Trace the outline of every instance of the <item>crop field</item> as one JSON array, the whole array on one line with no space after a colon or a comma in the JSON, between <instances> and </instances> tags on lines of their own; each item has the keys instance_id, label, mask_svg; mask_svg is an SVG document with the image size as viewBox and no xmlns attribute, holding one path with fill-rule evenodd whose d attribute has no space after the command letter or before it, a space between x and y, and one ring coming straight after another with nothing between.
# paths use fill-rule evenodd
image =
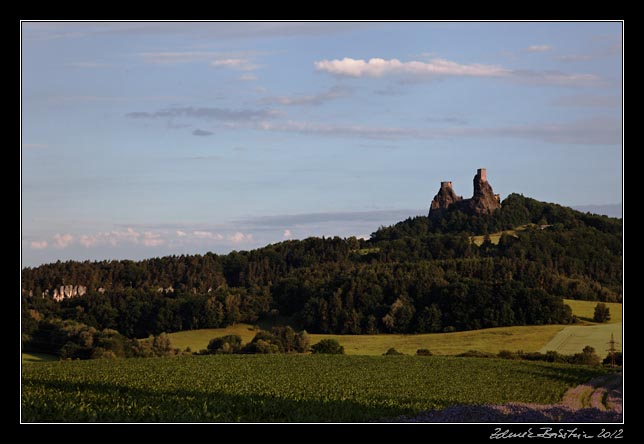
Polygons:
<instances>
[{"instance_id":1,"label":"crop field","mask_svg":"<svg viewBox=\"0 0 644 444\"><path fill-rule=\"evenodd\" d=\"M511 401L541 403L559 402L567 389L604 373L601 369L537 362L455 357L304 355L227 355L185 356L178 357L137 359L47 362L23 366L22 420L26 422L349 422L360 422L403 415L414 415L426 410L439 409L458 404L498 404Z\"/></svg>"},{"instance_id":2,"label":"crop field","mask_svg":"<svg viewBox=\"0 0 644 444\"><path fill-rule=\"evenodd\" d=\"M621 324L611 324L601 324L581 326L572 326L566 327L562 330L550 341L539 350L544 353L550 350L556 351L562 354L572 354L577 353L587 345L589 345L595 349L598 355L602 358L607 355L609 347L609 342L612 334L615 341L615 350L622 351L622 333Z\"/></svg>"},{"instance_id":3,"label":"crop field","mask_svg":"<svg viewBox=\"0 0 644 444\"><path fill-rule=\"evenodd\" d=\"M582 320L583 325L573 325L565 327L554 336L549 342L538 350L543 353L553 350L563 354L570 354L577 353L587 345L594 347L598 355L602 357L606 356L612 334L614 338L616 350L622 351L622 303L606 303L610 311L611 318L607 323L599 324L591 323L597 302L589 301L563 300L566 304L570 305L575 315Z\"/></svg>"}]
</instances>

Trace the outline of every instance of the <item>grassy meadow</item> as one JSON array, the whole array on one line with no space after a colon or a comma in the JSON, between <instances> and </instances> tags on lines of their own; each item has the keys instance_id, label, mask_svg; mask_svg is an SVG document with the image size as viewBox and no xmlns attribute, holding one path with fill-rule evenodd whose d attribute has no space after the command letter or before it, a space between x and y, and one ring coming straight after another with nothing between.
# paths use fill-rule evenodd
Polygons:
<instances>
[{"instance_id":1,"label":"grassy meadow","mask_svg":"<svg viewBox=\"0 0 644 444\"><path fill-rule=\"evenodd\" d=\"M35 363L55 361L59 360L58 356L50 354L30 352L28 353L22 353L22 363Z\"/></svg>"},{"instance_id":2,"label":"grassy meadow","mask_svg":"<svg viewBox=\"0 0 644 444\"><path fill-rule=\"evenodd\" d=\"M622 303L606 303L610 311L611 318L608 322L600 324L592 322L596 302L589 301L563 300L573 309L573 313L582 321L580 325L565 326L547 343L542 346L538 351L544 353L550 350L554 350L562 354L572 354L577 353L587 345L591 345L602 358L608 353L611 334L615 341L615 347L617 351L622 351Z\"/></svg>"},{"instance_id":3,"label":"grassy meadow","mask_svg":"<svg viewBox=\"0 0 644 444\"><path fill-rule=\"evenodd\" d=\"M492 244L498 245L500 238L502 234L507 234L516 237L518 231L522 231L529 227L535 224L528 224L522 225L517 227L513 229L497 232L489 234L489 237ZM478 246L482 245L486 236L484 235L471 236L471 241Z\"/></svg>"},{"instance_id":4,"label":"grassy meadow","mask_svg":"<svg viewBox=\"0 0 644 444\"><path fill-rule=\"evenodd\" d=\"M406 354L414 354L420 348L426 348L438 355L452 355L472 350L476 350L496 353L501 350L512 350L537 351L551 340L565 326L557 325L527 326L504 327L462 332L425 334L411 334L345 335L310 334L311 344L330 338L336 339L344 346L346 355L381 355L392 347ZM173 346L182 349L189 347L193 351L205 349L210 339L230 334L239 334L244 342L251 341L256 332L249 324L238 324L230 327L218 329L207 329L177 332L169 335Z\"/></svg>"},{"instance_id":5,"label":"grassy meadow","mask_svg":"<svg viewBox=\"0 0 644 444\"><path fill-rule=\"evenodd\" d=\"M453 355L472 350L495 353L503 350L531 352L553 350L566 354L579 353L585 345L592 345L602 357L612 332L619 343L617 348L621 350L621 335L622 305L618 303L608 303L612 320L607 324L595 324L591 322L596 302L592 301L567 300L563 300L582 321L579 325L568 326L564 325L520 326L494 328L461 332L406 335L398 334L358 335L337 335L309 334L312 344L328 338L336 339L344 346L346 355L380 355L392 347L406 354L414 354L420 348L428 349L437 355ZM246 324L238 324L227 328L184 331L169 334L173 345L183 350L188 346L193 351L205 349L212 338L232 334L240 335L244 343L251 341L257 331L253 326ZM565 336L574 339L564 340Z\"/></svg>"}]
</instances>

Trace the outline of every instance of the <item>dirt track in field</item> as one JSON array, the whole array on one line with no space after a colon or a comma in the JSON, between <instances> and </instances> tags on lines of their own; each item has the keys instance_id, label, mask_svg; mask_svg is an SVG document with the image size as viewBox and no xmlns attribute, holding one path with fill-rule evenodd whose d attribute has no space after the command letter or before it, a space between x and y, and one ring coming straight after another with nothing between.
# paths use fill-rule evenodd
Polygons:
<instances>
[{"instance_id":1,"label":"dirt track in field","mask_svg":"<svg viewBox=\"0 0 644 444\"><path fill-rule=\"evenodd\" d=\"M616 342L616 350L622 351L622 322L615 323L588 325L577 325L567 326L558 333L545 345L538 351L542 353L552 350L562 354L569 354L580 353L586 345L592 346L600 356L604 356L609 346L609 342L612 334Z\"/></svg>"},{"instance_id":2,"label":"dirt track in field","mask_svg":"<svg viewBox=\"0 0 644 444\"><path fill-rule=\"evenodd\" d=\"M500 405L455 406L437 411L428 411L411 418L402 416L385 422L460 422L501 423L506 422L529 423L546 423L550 422L569 423L601 423L622 422L622 401L623 393L621 371L619 374L608 375L597 378L568 390L565 394L561 403L548 405L524 403L508 403Z\"/></svg>"}]
</instances>

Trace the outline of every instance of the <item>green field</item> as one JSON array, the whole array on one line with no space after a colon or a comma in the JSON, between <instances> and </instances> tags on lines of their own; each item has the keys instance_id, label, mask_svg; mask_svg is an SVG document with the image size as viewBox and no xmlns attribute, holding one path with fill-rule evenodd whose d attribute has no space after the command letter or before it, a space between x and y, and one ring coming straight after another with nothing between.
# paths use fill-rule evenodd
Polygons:
<instances>
[{"instance_id":1,"label":"green field","mask_svg":"<svg viewBox=\"0 0 644 444\"><path fill-rule=\"evenodd\" d=\"M392 347L405 354L414 354L420 348L425 348L438 355L453 355L473 350L495 353L503 350L531 352L553 350L563 353L571 354L580 352L585 345L592 345L602 357L612 331L621 346L621 303L608 303L611 314L610 324L600 326L587 322L592 316L597 301L579 301L565 299L565 303L570 305L574 314L584 321L582 325L567 326L563 325L522 326L494 328L462 332L408 335L385 334L375 335L332 335L310 334L312 344L327 338L337 339L344 347L347 354L354 355L380 355ZM220 329L208 329L178 332L170 334L173 346L183 350L188 346L193 351L205 349L211 338L232 334L240 335L245 343L250 341L256 333L253 327L247 324L238 325ZM565 329L567 335L581 338L582 344L577 341L552 342Z\"/></svg>"},{"instance_id":2,"label":"green field","mask_svg":"<svg viewBox=\"0 0 644 444\"><path fill-rule=\"evenodd\" d=\"M564 303L569 305L573 309L573 314L583 321L592 322L594 314L594 309L598 302L594 301L587 301L564 299ZM611 318L607 323L622 323L622 303L605 303L609 309Z\"/></svg>"},{"instance_id":3,"label":"green field","mask_svg":"<svg viewBox=\"0 0 644 444\"><path fill-rule=\"evenodd\" d=\"M22 362L24 363L47 362L52 361L56 361L59 359L58 356L49 354L32 352L30 353L22 353Z\"/></svg>"},{"instance_id":4,"label":"green field","mask_svg":"<svg viewBox=\"0 0 644 444\"><path fill-rule=\"evenodd\" d=\"M527 227L531 226L535 226L535 224L525 224L527 225L522 225L510 230L506 230L494 233L489 234L489 237L492 244L498 245L500 238L502 234L506 234L517 237L516 236L517 231L524 231ZM478 246L482 245L485 239L485 235L479 235L477 236L472 236L471 241Z\"/></svg>"},{"instance_id":5,"label":"green field","mask_svg":"<svg viewBox=\"0 0 644 444\"><path fill-rule=\"evenodd\" d=\"M562 354L570 354L579 353L587 344L594 348L599 356L603 357L607 355L609 347L609 342L612 334L615 341L615 348L618 352L622 350L622 324L613 324L606 324L587 326L570 326L563 329L550 341L539 350L542 353L552 350Z\"/></svg>"},{"instance_id":6,"label":"green field","mask_svg":"<svg viewBox=\"0 0 644 444\"><path fill-rule=\"evenodd\" d=\"M577 385L603 373L601 369L536 362L472 358L400 356L390 357L326 355L210 355L163 358L54 362L23 366L22 420L28 422L357 422L415 414L427 409L438 409L457 404L498 404L511 401L546 403L559 402L567 388Z\"/></svg>"},{"instance_id":7,"label":"green field","mask_svg":"<svg viewBox=\"0 0 644 444\"><path fill-rule=\"evenodd\" d=\"M604 357L608 352L611 335L614 337L616 350L622 351L622 303L606 303L610 310L611 318L609 322L602 324L593 323L592 319L597 302L589 301L563 300L566 304L570 305L575 315L582 320L582 325L574 325L563 328L546 344L538 350L543 353L553 349L562 354L572 354L577 353L587 345L594 348L599 356Z\"/></svg>"},{"instance_id":8,"label":"green field","mask_svg":"<svg viewBox=\"0 0 644 444\"><path fill-rule=\"evenodd\" d=\"M475 349L481 351L496 353L501 350L512 350L537 351L565 327L561 325L548 325L544 326L526 326L504 327L462 332L406 335L398 334L358 335L342 335L310 334L311 345L323 339L331 338L336 339L344 346L346 355L381 355L392 347L406 354L414 354L420 348L426 348L439 355L453 355ZM239 334L244 342L251 341L257 331L252 331L252 326L245 324L237 324L236 326L218 329L207 329L177 332L169 335L173 346L182 349L189 346L192 351L204 350L211 338L231 334Z\"/></svg>"}]
</instances>

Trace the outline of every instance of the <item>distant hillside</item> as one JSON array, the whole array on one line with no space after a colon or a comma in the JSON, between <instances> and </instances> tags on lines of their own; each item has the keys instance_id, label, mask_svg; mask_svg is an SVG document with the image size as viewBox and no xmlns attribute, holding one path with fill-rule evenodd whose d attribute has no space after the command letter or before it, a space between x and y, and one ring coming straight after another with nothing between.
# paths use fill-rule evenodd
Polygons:
<instances>
[{"instance_id":1,"label":"distant hillside","mask_svg":"<svg viewBox=\"0 0 644 444\"><path fill-rule=\"evenodd\" d=\"M622 204L607 204L605 205L589 205L573 206L572 208L579 211L584 212L589 212L594 214L603 215L610 217L621 218L622 216Z\"/></svg>"},{"instance_id":2,"label":"distant hillside","mask_svg":"<svg viewBox=\"0 0 644 444\"><path fill-rule=\"evenodd\" d=\"M583 213L569 208L512 194L503 200L501 208L489 214L470 215L456 209L446 209L440 217L416 217L376 230L368 241L355 238L312 238L286 241L250 251L217 254L171 256L140 261L60 262L23 270L23 323L27 336L38 329L41 318L56 317L75 320L93 327L115 329L128 337L144 337L162 332L221 327L240 322L253 323L279 315L291 318L296 325L313 333L337 334L443 332L505 326L572 322L571 310L561 302L563 298L611 301L622 301L622 220ZM485 241L485 235L521 227L525 229L499 235L498 243ZM57 303L51 298L55 290L63 300ZM484 236L481 246L473 241L473 236ZM83 287L84 295L72 290Z\"/></svg>"}]
</instances>

